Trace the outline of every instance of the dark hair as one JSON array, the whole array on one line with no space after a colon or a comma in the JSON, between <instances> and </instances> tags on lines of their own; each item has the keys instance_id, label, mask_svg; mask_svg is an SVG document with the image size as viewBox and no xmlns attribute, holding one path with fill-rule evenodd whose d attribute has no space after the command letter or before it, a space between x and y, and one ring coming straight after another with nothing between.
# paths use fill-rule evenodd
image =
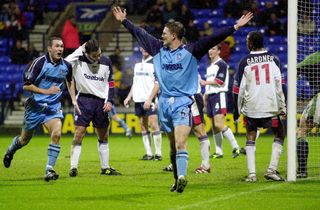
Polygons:
<instances>
[{"instance_id":1,"label":"dark hair","mask_svg":"<svg viewBox=\"0 0 320 210\"><path fill-rule=\"evenodd\" d=\"M258 31L253 31L248 34L248 45L250 49L248 50L254 50L264 48L264 37L262 33Z\"/></svg>"},{"instance_id":2,"label":"dark hair","mask_svg":"<svg viewBox=\"0 0 320 210\"><path fill-rule=\"evenodd\" d=\"M61 40L62 41L61 37L55 36L53 36L49 38L47 44L47 46L52 46L54 40Z\"/></svg>"},{"instance_id":3,"label":"dark hair","mask_svg":"<svg viewBox=\"0 0 320 210\"><path fill-rule=\"evenodd\" d=\"M165 24L165 27L167 27L171 33L176 35L179 40L180 38L180 40L184 37L185 33L185 29L182 23L178 21L170 21Z\"/></svg>"},{"instance_id":4,"label":"dark hair","mask_svg":"<svg viewBox=\"0 0 320 210\"><path fill-rule=\"evenodd\" d=\"M86 54L87 53L89 53L98 51L100 47L99 48L99 44L97 40L93 39L92 39L88 41L87 41L85 45Z\"/></svg>"}]
</instances>

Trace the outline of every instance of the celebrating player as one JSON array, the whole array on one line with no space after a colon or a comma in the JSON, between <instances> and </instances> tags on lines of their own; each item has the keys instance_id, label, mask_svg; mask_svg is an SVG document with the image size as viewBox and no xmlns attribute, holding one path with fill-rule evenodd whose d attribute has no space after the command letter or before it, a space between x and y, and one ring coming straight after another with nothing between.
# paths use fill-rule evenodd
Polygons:
<instances>
[{"instance_id":1,"label":"celebrating player","mask_svg":"<svg viewBox=\"0 0 320 210\"><path fill-rule=\"evenodd\" d=\"M272 145L272 150L270 163L264 177L275 181L281 181L285 180L277 172L280 156L282 152L285 134L284 133L284 128L280 119L279 115L284 115L286 111L285 99L282 88L280 65L278 58L264 49L264 38L262 32L250 32L247 37L247 46L250 51L250 54L241 59L238 71L235 77L233 90L235 107L234 111L235 119L239 118L239 112L243 114L247 131L246 153L247 155L247 165L249 174L244 181L251 182L256 182L255 152L256 148L255 144L257 128L261 127L266 128L270 128L271 127L274 134L274 141Z\"/></svg>"},{"instance_id":2,"label":"celebrating player","mask_svg":"<svg viewBox=\"0 0 320 210\"><path fill-rule=\"evenodd\" d=\"M161 91L158 104L158 110L160 125L161 129L168 134L171 149L170 158L173 165L175 182L170 191L175 191L182 193L187 184L186 174L188 162L187 139L191 129L190 114L190 106L193 102L191 98L196 92L198 84L198 78L197 63L203 57L210 47L219 43L236 30L246 24L252 17L252 13L242 16L233 27L227 27L219 31L216 31L213 35L205 37L194 43L185 45L181 42L185 32L184 26L179 22L175 21L166 23L162 35L162 41L157 39L149 34L141 28L136 26L126 18L126 10L123 10L119 7L113 7L113 13L116 19L122 23L137 40L140 45L153 57L155 72Z\"/></svg>"},{"instance_id":3,"label":"celebrating player","mask_svg":"<svg viewBox=\"0 0 320 210\"><path fill-rule=\"evenodd\" d=\"M35 129L42 124L48 129L51 139L48 149L48 159L46 167L45 181L56 180L60 176L53 170L60 152L60 143L62 122L63 116L60 100L63 92L65 80L67 80L69 86L72 80L72 66L62 58L64 46L61 38L57 37L50 37L47 47L48 53L34 60L26 69L24 73L24 84L23 89L31 94L25 102L25 114L23 126L20 136L16 136L6 152L3 161L5 167L9 168L14 155L16 151L29 143L33 135Z\"/></svg>"}]
</instances>

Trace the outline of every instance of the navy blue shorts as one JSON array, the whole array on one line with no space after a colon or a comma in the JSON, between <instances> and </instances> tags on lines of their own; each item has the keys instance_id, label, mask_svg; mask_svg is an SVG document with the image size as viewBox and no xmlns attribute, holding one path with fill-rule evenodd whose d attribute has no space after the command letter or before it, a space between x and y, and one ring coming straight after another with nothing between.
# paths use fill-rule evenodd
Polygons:
<instances>
[{"instance_id":1,"label":"navy blue shorts","mask_svg":"<svg viewBox=\"0 0 320 210\"><path fill-rule=\"evenodd\" d=\"M244 117L244 123L248 132L257 130L257 128L271 128L271 129L277 139L278 138L284 140L285 136L285 127L283 123L280 119L279 116L274 116L276 117L260 118L254 118Z\"/></svg>"},{"instance_id":2,"label":"navy blue shorts","mask_svg":"<svg viewBox=\"0 0 320 210\"><path fill-rule=\"evenodd\" d=\"M277 117L260 118L256 118L244 117L244 123L248 132L251 131L256 131L258 127L259 128L277 128L281 125L281 121L280 121L279 117L275 116Z\"/></svg>"},{"instance_id":3,"label":"navy blue shorts","mask_svg":"<svg viewBox=\"0 0 320 210\"><path fill-rule=\"evenodd\" d=\"M156 115L157 113L157 109L155 109L152 107L149 108L151 109L146 110L143 108L144 102L137 102L139 103L135 103L135 114L140 117L145 116Z\"/></svg>"},{"instance_id":4,"label":"navy blue shorts","mask_svg":"<svg viewBox=\"0 0 320 210\"><path fill-rule=\"evenodd\" d=\"M77 100L79 108L81 111L81 115L79 115L75 111L74 117L75 121L75 125L79 126L88 127L91 121L92 121L93 125L93 127L98 128L107 128L109 125L109 120L108 113L103 111L104 102L105 100L90 94L80 94Z\"/></svg>"},{"instance_id":5,"label":"navy blue shorts","mask_svg":"<svg viewBox=\"0 0 320 210\"><path fill-rule=\"evenodd\" d=\"M207 113L208 117L212 118L216 115L220 114L224 114L224 116L227 112L226 101L226 94L225 92L221 92L221 93L214 94L210 94L208 95L207 108Z\"/></svg>"}]
</instances>

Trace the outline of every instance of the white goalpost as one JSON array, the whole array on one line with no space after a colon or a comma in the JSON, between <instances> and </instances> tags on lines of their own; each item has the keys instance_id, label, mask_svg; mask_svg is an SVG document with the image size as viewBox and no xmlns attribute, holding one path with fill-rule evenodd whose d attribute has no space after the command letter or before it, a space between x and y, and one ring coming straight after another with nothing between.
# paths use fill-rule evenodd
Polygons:
<instances>
[{"instance_id":1,"label":"white goalpost","mask_svg":"<svg viewBox=\"0 0 320 210\"><path fill-rule=\"evenodd\" d=\"M320 112L320 19L320 0L290 0L288 3L288 64L287 121L287 181L296 181L297 178L320 177L320 147L319 138Z\"/></svg>"},{"instance_id":2,"label":"white goalpost","mask_svg":"<svg viewBox=\"0 0 320 210\"><path fill-rule=\"evenodd\" d=\"M290 0L290 3L288 5L288 66L288 78L287 107L287 181L296 181L296 127L297 129L296 123L296 119L297 107L296 108L297 100L297 86L296 88L297 80L297 13L298 15L297 8L297 0Z\"/></svg>"}]
</instances>

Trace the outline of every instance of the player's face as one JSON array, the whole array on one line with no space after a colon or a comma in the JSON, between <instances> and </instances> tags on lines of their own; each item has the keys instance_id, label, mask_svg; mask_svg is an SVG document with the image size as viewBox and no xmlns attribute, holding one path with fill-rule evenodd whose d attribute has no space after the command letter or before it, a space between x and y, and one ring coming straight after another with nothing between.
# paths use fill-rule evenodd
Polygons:
<instances>
[{"instance_id":1,"label":"player's face","mask_svg":"<svg viewBox=\"0 0 320 210\"><path fill-rule=\"evenodd\" d=\"M101 50L100 47L98 51L91 52L88 54L87 54L90 60L94 60L92 61L97 62L100 60L101 56Z\"/></svg>"},{"instance_id":2,"label":"player's face","mask_svg":"<svg viewBox=\"0 0 320 210\"><path fill-rule=\"evenodd\" d=\"M209 56L210 58L214 58L219 55L220 51L217 46L213 47L209 50Z\"/></svg>"},{"instance_id":3,"label":"player's face","mask_svg":"<svg viewBox=\"0 0 320 210\"><path fill-rule=\"evenodd\" d=\"M174 36L169 30L167 27L165 27L162 34L162 38L164 45L164 46L169 47L173 41L174 40Z\"/></svg>"},{"instance_id":4,"label":"player's face","mask_svg":"<svg viewBox=\"0 0 320 210\"><path fill-rule=\"evenodd\" d=\"M51 46L48 46L48 51L51 59L55 62L59 61L62 58L64 47L62 40L53 40Z\"/></svg>"}]
</instances>

